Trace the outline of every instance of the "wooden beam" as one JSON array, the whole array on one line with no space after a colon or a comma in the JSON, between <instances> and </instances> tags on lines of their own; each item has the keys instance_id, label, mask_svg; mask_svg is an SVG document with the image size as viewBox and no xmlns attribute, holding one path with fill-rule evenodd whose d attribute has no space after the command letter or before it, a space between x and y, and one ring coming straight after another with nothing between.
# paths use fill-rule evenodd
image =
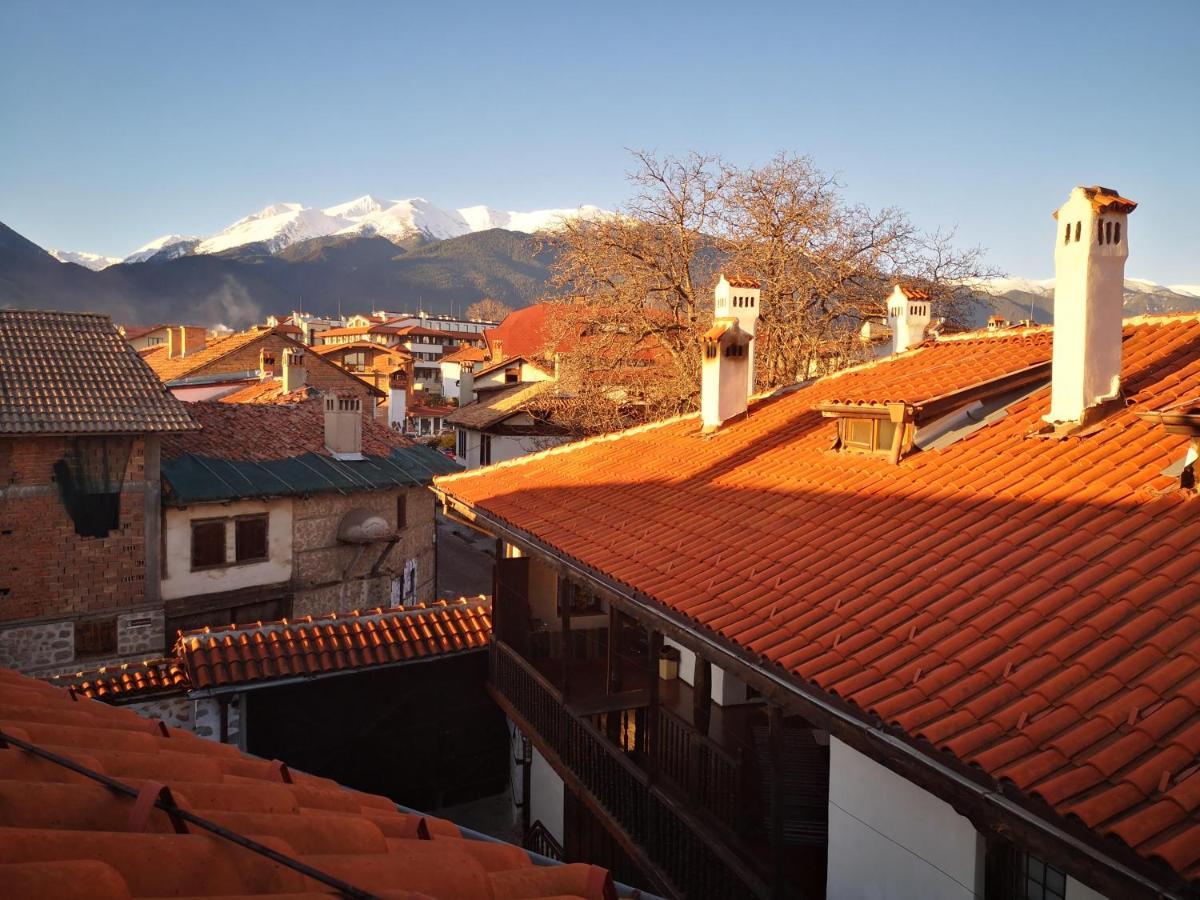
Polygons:
<instances>
[{"instance_id":1,"label":"wooden beam","mask_svg":"<svg viewBox=\"0 0 1200 900\"><path fill-rule=\"evenodd\" d=\"M649 693L647 713L646 770L651 785L656 782L658 774L658 758L661 751L660 742L660 682L658 670L659 658L663 644L662 633L656 630L650 630L648 636L648 675Z\"/></svg>"},{"instance_id":2,"label":"wooden beam","mask_svg":"<svg viewBox=\"0 0 1200 900\"><path fill-rule=\"evenodd\" d=\"M783 865L784 855L784 725L783 708L776 704L770 704L769 709L769 750L772 763L773 775L771 795L771 825L770 840L773 873L772 894L774 898L782 898L786 890Z\"/></svg>"}]
</instances>

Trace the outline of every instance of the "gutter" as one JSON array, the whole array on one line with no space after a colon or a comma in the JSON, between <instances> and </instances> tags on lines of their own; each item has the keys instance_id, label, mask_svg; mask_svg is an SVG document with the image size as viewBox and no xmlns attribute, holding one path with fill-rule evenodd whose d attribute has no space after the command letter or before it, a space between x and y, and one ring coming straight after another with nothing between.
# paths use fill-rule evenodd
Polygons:
<instances>
[{"instance_id":1,"label":"gutter","mask_svg":"<svg viewBox=\"0 0 1200 900\"><path fill-rule=\"evenodd\" d=\"M654 601L603 575L589 571L585 566L532 536L504 524L475 508L456 500L435 485L432 489L447 510L452 507L463 514L485 522L499 533L507 534L557 559L563 567L597 584L654 617L665 619L675 628L687 633L698 643L716 650L747 666L782 690L800 697L832 718L869 736L920 766L955 784L984 804L989 804L1039 831L1048 834L1099 865L1133 882L1158 897L1184 900L1184 894L1163 887L1120 862L1102 854L1092 846L992 789L977 782L898 738L887 731L840 708L822 696L766 668L743 651L736 653L715 643L706 631L686 620L654 607Z\"/></svg>"}]
</instances>

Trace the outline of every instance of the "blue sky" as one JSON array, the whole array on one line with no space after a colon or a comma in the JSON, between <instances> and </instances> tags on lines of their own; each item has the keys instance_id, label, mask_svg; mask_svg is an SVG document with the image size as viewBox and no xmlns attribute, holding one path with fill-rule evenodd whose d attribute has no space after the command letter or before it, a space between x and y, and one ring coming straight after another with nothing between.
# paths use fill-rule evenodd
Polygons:
<instances>
[{"instance_id":1,"label":"blue sky","mask_svg":"<svg viewBox=\"0 0 1200 900\"><path fill-rule=\"evenodd\" d=\"M1076 183L1110 184L1142 204L1132 220L1130 275L1171 283L1200 283L1200 7L1198 0L1123 2L860 2L414 3L64 3L3 0L0 33L0 220L42 245L120 255L165 232L210 233L273 201L325 206L367 193L396 198L419 195L445 208L480 203L512 209L622 203L631 146L673 154L696 148L745 165L764 161L780 150L806 154L842 179L849 197L874 207L901 206L921 227L957 226L962 240L988 247L990 261L1016 276L1052 275L1052 211Z\"/></svg>"}]
</instances>

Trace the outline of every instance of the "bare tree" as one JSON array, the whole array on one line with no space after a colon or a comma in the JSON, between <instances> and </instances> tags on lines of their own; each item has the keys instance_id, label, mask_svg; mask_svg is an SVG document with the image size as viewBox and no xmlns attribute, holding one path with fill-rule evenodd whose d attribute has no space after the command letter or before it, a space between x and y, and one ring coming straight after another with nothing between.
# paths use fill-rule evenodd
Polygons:
<instances>
[{"instance_id":1,"label":"bare tree","mask_svg":"<svg viewBox=\"0 0 1200 900\"><path fill-rule=\"evenodd\" d=\"M718 270L754 275L764 286L756 335L757 382L760 389L786 384L854 361L865 350L858 336L864 322L883 316L890 285L899 279L929 291L935 315L963 323L974 301L963 280L993 274L983 266L981 249L957 249L953 232L921 233L899 209L874 210L845 201L839 184L805 157L781 154L758 168L738 168L703 154L663 158L637 151L630 181L636 192L630 203L609 218L572 220L554 239L559 250L551 284L571 314L558 317L547 353L558 357L562 390L576 407L572 428L586 433L689 409L697 405L700 362L699 335L711 324L712 290Z\"/></svg>"},{"instance_id":2,"label":"bare tree","mask_svg":"<svg viewBox=\"0 0 1200 900\"><path fill-rule=\"evenodd\" d=\"M491 298L484 298L468 306L466 310L466 315L469 319L480 320L487 322L500 322L508 315L515 310L498 300Z\"/></svg>"}]
</instances>

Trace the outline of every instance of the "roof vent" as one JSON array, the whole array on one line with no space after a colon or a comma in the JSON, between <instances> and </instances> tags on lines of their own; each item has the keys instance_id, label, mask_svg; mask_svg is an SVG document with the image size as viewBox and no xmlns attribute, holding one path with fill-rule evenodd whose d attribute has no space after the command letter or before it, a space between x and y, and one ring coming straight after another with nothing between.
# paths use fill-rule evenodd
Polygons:
<instances>
[{"instance_id":1,"label":"roof vent","mask_svg":"<svg viewBox=\"0 0 1200 900\"><path fill-rule=\"evenodd\" d=\"M325 447L336 459L349 461L362 460L362 416L361 399L356 396L327 393L324 402Z\"/></svg>"}]
</instances>

